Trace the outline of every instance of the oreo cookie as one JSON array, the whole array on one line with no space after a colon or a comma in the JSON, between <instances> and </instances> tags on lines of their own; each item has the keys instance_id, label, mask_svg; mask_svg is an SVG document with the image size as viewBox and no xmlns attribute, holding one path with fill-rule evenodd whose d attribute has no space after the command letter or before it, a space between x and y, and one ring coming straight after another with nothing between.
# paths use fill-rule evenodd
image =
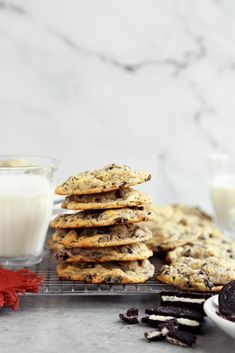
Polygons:
<instances>
[{"instance_id":1,"label":"oreo cookie","mask_svg":"<svg viewBox=\"0 0 235 353\"><path fill-rule=\"evenodd\" d=\"M130 310L129 308L125 314L119 314L119 318L125 322L129 324L135 324L139 323L138 316L138 309L134 308L130 308Z\"/></svg>"},{"instance_id":2,"label":"oreo cookie","mask_svg":"<svg viewBox=\"0 0 235 353\"><path fill-rule=\"evenodd\" d=\"M231 321L235 321L235 281L231 281L223 287L219 294L218 298L219 310L220 315Z\"/></svg>"},{"instance_id":3,"label":"oreo cookie","mask_svg":"<svg viewBox=\"0 0 235 353\"><path fill-rule=\"evenodd\" d=\"M203 308L204 303L211 295L210 293L196 292L179 291L175 290L170 290L172 291L164 291L160 293L161 305L164 306L171 306L184 307L199 311L205 315Z\"/></svg>"},{"instance_id":4,"label":"oreo cookie","mask_svg":"<svg viewBox=\"0 0 235 353\"><path fill-rule=\"evenodd\" d=\"M166 336L166 340L170 343L183 347L191 347L192 345L196 340L196 336L188 332L184 332L179 330L173 330L175 331L170 331Z\"/></svg>"},{"instance_id":5,"label":"oreo cookie","mask_svg":"<svg viewBox=\"0 0 235 353\"><path fill-rule=\"evenodd\" d=\"M157 327L155 330L147 332L144 334L146 339L150 341L156 341L163 340L167 334L171 331L179 329L178 328L178 323L175 319L171 319L173 320L170 320L158 325L158 329Z\"/></svg>"},{"instance_id":6,"label":"oreo cookie","mask_svg":"<svg viewBox=\"0 0 235 353\"><path fill-rule=\"evenodd\" d=\"M155 330L147 332L144 333L145 338L149 341L159 341L164 339L165 337L161 331L162 330L156 329Z\"/></svg>"},{"instance_id":7,"label":"oreo cookie","mask_svg":"<svg viewBox=\"0 0 235 353\"><path fill-rule=\"evenodd\" d=\"M185 330L194 332L198 332L203 321L203 315L195 310L190 309L181 307L167 306L152 308L146 309L145 313L150 315L142 318L141 322L147 324L152 327L159 327L159 325L167 321L174 319L176 320L178 324L180 329L184 329Z\"/></svg>"}]
</instances>

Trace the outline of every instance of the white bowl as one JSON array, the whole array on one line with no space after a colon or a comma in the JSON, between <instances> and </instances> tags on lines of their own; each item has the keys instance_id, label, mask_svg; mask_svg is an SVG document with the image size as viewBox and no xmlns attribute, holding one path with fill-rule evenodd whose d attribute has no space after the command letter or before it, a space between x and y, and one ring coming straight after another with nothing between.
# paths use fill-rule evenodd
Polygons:
<instances>
[{"instance_id":1,"label":"white bowl","mask_svg":"<svg viewBox=\"0 0 235 353\"><path fill-rule=\"evenodd\" d=\"M219 310L218 303L218 295L215 295L205 301L204 306L204 310L208 317L216 324L225 332L230 336L235 339L235 322L233 322L224 318L219 315L218 314Z\"/></svg>"}]
</instances>

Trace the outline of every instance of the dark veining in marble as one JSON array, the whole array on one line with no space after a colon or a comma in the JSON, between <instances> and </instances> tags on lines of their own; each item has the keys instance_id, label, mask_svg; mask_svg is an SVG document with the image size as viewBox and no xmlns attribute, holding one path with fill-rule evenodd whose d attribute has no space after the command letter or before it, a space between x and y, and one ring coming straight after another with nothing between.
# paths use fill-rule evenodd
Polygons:
<instances>
[{"instance_id":1,"label":"dark veining in marble","mask_svg":"<svg viewBox=\"0 0 235 353\"><path fill-rule=\"evenodd\" d=\"M6 1L0 0L0 12L1 10L5 10L18 14L23 15L27 14L26 13L25 9L20 6L13 3L11 3L8 1Z\"/></svg>"}]
</instances>

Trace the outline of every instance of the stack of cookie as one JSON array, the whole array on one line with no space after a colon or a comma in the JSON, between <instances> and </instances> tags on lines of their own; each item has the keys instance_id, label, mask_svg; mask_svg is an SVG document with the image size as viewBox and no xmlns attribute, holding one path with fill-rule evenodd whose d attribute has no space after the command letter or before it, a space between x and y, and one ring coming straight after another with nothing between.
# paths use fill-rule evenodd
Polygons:
<instances>
[{"instance_id":1,"label":"stack of cookie","mask_svg":"<svg viewBox=\"0 0 235 353\"><path fill-rule=\"evenodd\" d=\"M147 195L129 187L150 180L151 175L143 171L135 171L124 165L112 164L101 169L83 172L75 176L70 177L66 182L56 188L56 193L60 195L67 195L61 207L74 211L73 213L59 215L50 223L51 227L56 229L49 242L50 247L59 263L57 269L58 276L63 279L79 281L87 283L140 283L145 281L153 275L155 269L148 259L153 254L143 242L149 240L152 235L150 230L142 225L138 226L137 222L149 221L154 217L149 207L151 200Z\"/></svg>"}]
</instances>

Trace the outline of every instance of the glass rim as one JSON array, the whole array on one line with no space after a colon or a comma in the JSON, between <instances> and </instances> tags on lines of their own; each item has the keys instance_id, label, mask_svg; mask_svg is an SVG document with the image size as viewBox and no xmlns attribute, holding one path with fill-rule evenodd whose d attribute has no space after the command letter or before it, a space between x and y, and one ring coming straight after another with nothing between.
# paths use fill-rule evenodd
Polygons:
<instances>
[{"instance_id":1,"label":"glass rim","mask_svg":"<svg viewBox=\"0 0 235 353\"><path fill-rule=\"evenodd\" d=\"M1 166L0 164L0 170L32 170L42 168L54 168L58 167L59 163L59 160L55 158L47 156L29 155L22 154L22 155L16 154L18 155L12 154L1 154L0 157L0 161L5 161L10 160L8 161L19 160L25 160L29 159L36 162L35 163L34 165L16 166Z\"/></svg>"}]
</instances>

